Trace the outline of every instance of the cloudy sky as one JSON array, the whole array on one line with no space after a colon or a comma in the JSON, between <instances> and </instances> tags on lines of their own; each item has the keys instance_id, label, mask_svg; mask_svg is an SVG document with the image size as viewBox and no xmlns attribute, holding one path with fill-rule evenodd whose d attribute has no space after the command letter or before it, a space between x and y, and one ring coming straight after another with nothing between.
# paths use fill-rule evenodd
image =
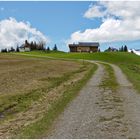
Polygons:
<instances>
[{"instance_id":1,"label":"cloudy sky","mask_svg":"<svg viewBox=\"0 0 140 140\"><path fill-rule=\"evenodd\" d=\"M55 43L61 51L68 51L68 47L67 44L70 43L82 41L95 41L101 43L101 50L103 50L109 46L116 47L118 48L126 44L130 48L135 48L140 49L140 11L139 13L140 5L140 1L104 1L94 1L75 2L77 1L69 2L36 2L12 2L0 2L0 48L9 47L19 45L21 45L26 39L30 41L34 40L38 41L42 40L46 42L47 46L53 47Z\"/></svg>"}]
</instances>

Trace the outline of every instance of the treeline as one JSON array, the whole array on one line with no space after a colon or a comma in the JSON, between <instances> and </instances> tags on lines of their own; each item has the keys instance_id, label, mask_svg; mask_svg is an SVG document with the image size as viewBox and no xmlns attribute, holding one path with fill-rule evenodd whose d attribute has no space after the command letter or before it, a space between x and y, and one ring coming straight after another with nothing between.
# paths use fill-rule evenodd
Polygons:
<instances>
[{"instance_id":1,"label":"treeline","mask_svg":"<svg viewBox=\"0 0 140 140\"><path fill-rule=\"evenodd\" d=\"M120 48L119 49L120 52L128 52L128 49L126 45L124 46L123 46Z\"/></svg>"},{"instance_id":2,"label":"treeline","mask_svg":"<svg viewBox=\"0 0 140 140\"><path fill-rule=\"evenodd\" d=\"M24 47L26 48L30 48L31 52L33 50L45 50L45 42L41 41L37 43L36 42L35 40L33 43L33 40L30 44L26 39L25 42Z\"/></svg>"},{"instance_id":3,"label":"treeline","mask_svg":"<svg viewBox=\"0 0 140 140\"><path fill-rule=\"evenodd\" d=\"M5 52L3 53L10 52L16 52L25 51L29 51L40 50L48 52L53 51L58 51L57 45L55 44L53 48L52 47L52 51L48 45L47 49L45 46L46 45L45 42L41 41L37 43L37 42L34 41L33 43L33 41L29 43L26 39L25 42L25 43L20 46L16 45L18 46L16 48L12 47L10 49L8 48L1 49L1 52Z\"/></svg>"},{"instance_id":4,"label":"treeline","mask_svg":"<svg viewBox=\"0 0 140 140\"><path fill-rule=\"evenodd\" d=\"M125 45L123 46L122 47L118 49L114 47L107 47L109 48L104 51L106 52L115 52L113 51L118 52L128 52L128 47Z\"/></svg>"},{"instance_id":5,"label":"treeline","mask_svg":"<svg viewBox=\"0 0 140 140\"><path fill-rule=\"evenodd\" d=\"M10 49L4 48L6 49L1 49L1 52L16 52L16 48L15 50L12 46Z\"/></svg>"}]
</instances>

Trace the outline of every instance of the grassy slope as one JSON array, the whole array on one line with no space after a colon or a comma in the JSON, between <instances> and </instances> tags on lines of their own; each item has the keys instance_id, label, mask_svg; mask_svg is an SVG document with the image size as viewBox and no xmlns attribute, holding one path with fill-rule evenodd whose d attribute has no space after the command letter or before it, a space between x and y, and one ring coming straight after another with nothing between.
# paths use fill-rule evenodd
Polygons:
<instances>
[{"instance_id":1,"label":"grassy slope","mask_svg":"<svg viewBox=\"0 0 140 140\"><path fill-rule=\"evenodd\" d=\"M68 63L64 61L45 61L37 59L33 60L32 59L28 59L25 57L12 57L14 56L0 54L0 77L1 75L0 83L1 87L0 88L0 114L1 116L5 116L4 119L9 116L24 111L26 111L33 102L38 100L45 95L54 88L58 86L63 82L68 80L70 76L74 74L75 71L77 74L80 69L81 71L82 65L78 63L74 63L70 62ZM3 119L0 118L0 125L2 121L3 123ZM72 66L74 70L69 70ZM34 83L28 87L27 87L30 83ZM27 86L25 87L20 85L25 85ZM54 68L57 67L57 69ZM58 66L61 65L63 66ZM37 82L32 82L35 81Z\"/></svg>"},{"instance_id":2,"label":"grassy slope","mask_svg":"<svg viewBox=\"0 0 140 140\"><path fill-rule=\"evenodd\" d=\"M134 54L120 52L116 52L94 53L90 53L92 54L86 53L70 53L56 52L51 53L37 52L29 52L24 54L28 54L42 56L46 56L60 58L80 59L98 60L99 60L116 64L116 65L120 66L120 67L127 76L129 80L133 83L134 87L140 92L140 83L139 85L140 77L140 56L138 56Z\"/></svg>"},{"instance_id":3,"label":"grassy slope","mask_svg":"<svg viewBox=\"0 0 140 140\"><path fill-rule=\"evenodd\" d=\"M39 77L40 80L37 83L41 80L44 84L49 86L42 86L34 90L28 91L27 93L19 94L20 92L11 94L1 94L0 103L0 116L2 113L5 117L2 119L0 119L0 124L2 127L3 123L11 127L7 128L8 127L0 128L5 134L3 135L12 138L40 138L45 132L45 134L55 119L63 110L67 104L69 102L76 96L78 92L88 80L96 69L98 69L96 65L90 63L86 63L76 62L71 62L63 61L66 63L60 63L60 60L56 61L53 60L43 61L45 59L35 59L31 60L26 57L20 56L12 56L9 54L4 54L4 56L0 58L2 67L4 69L4 65L8 66L8 69L13 70L12 75L15 70L14 67L17 71L17 63L19 64L22 69L24 68L22 64L26 61L25 65L28 66L28 62L34 63L33 68L29 65L33 73L34 65L41 70L41 66L45 65L49 66L51 71L48 71L50 74L48 78L47 75L43 75L43 78ZM50 108L44 112L42 112L38 109L34 111L30 108L43 107L47 108L49 103ZM42 113L42 117L36 121L32 122L34 118L30 118L31 115L38 117L38 110L40 115ZM15 62L15 61L22 58L26 58L22 63ZM55 90L51 92L53 89L60 89L57 87L61 87L61 94L59 91ZM20 73L21 79L27 76ZM47 67L43 67L43 70L47 71ZM68 70L63 68L68 65ZM53 70L57 67L57 73ZM28 68L27 70L28 76L30 76ZM33 104L35 100L39 104ZM23 122L29 125L21 125ZM59 66L57 65L61 65L60 70L59 72ZM42 73L42 71L38 73L35 71L36 74ZM50 97L50 99L46 100L44 99ZM24 117L22 117L21 114L25 114ZM37 65L40 61L41 65ZM63 69L64 69L65 73L62 73ZM54 77L55 74L53 72L55 72L57 76ZM0 136L0 138L6 138L1 136ZM9 62L12 58L13 61ZM82 75L79 79L79 75ZM2 60L8 60L8 64L7 61ZM16 70L17 75L19 75ZM18 114L19 116L21 118L18 118ZM23 119L28 119L27 121ZM51 74L52 71L53 76ZM9 74L7 78L10 76ZM34 77L33 79L35 79L35 75ZM18 80L20 80L19 78L18 76ZM38 62L35 61L39 60ZM5 74L1 75L4 76ZM21 69L18 70L21 71ZM26 114L27 114L28 112L28 116ZM79 63L79 68L78 66ZM2 68L1 70L2 73ZM35 63L36 62L36 66Z\"/></svg>"},{"instance_id":4,"label":"grassy slope","mask_svg":"<svg viewBox=\"0 0 140 140\"><path fill-rule=\"evenodd\" d=\"M15 136L12 138L41 138L44 134L46 137L46 134L57 116L61 113L69 102L76 96L78 92L85 84L93 74L97 68L97 66L96 65L92 65L88 71L83 78L76 82L74 86L69 87L69 85L63 94L63 96L57 101L52 104L52 106L44 116L42 119L26 127L25 127L16 133L15 132Z\"/></svg>"}]
</instances>

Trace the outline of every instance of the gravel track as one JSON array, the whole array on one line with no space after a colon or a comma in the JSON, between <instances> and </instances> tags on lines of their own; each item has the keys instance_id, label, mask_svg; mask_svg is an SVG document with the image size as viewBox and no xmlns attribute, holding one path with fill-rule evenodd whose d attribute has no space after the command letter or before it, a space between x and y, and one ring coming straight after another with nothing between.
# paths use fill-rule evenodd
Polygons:
<instances>
[{"instance_id":1,"label":"gravel track","mask_svg":"<svg viewBox=\"0 0 140 140\"><path fill-rule=\"evenodd\" d=\"M58 118L54 123L52 130L46 138L68 139L79 138L77 139L84 138L82 139L90 138L94 139L99 138L97 139L104 138L108 139L111 138L140 138L140 100L140 95L133 89L133 85L129 82L118 66L111 64L107 63L113 68L119 87L116 91L106 88L102 88L100 85L102 81L105 77L106 73L104 66L96 61L89 61L97 64L98 68L96 72L85 86L80 92L78 96L68 105L64 111Z\"/></svg>"}]
</instances>

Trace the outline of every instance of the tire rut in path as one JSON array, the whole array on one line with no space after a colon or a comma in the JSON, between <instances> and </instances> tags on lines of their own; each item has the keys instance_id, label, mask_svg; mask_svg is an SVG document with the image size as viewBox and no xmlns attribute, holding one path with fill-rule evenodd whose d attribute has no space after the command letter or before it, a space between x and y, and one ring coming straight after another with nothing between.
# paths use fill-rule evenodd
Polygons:
<instances>
[{"instance_id":1,"label":"tire rut in path","mask_svg":"<svg viewBox=\"0 0 140 140\"><path fill-rule=\"evenodd\" d=\"M131 135L127 138L133 138L140 139L140 96L138 92L134 89L132 83L130 83L130 82L123 73L119 67L113 64L109 64L113 67L115 74L115 75L119 84L118 94L119 92L123 97L123 105L124 107L125 117L128 121L129 127L129 135Z\"/></svg>"},{"instance_id":2,"label":"tire rut in path","mask_svg":"<svg viewBox=\"0 0 140 140\"><path fill-rule=\"evenodd\" d=\"M113 68L117 77L117 80L120 85L120 89L116 92L111 91L113 90L108 89L104 89L100 87L100 85L103 79L106 74L106 72L103 65L99 64L97 63L99 62L93 62L98 64L98 69L94 75L80 92L78 96L71 102L65 110L59 117L54 124L51 132L48 136L47 138L60 138L64 139L69 138L67 139L74 138L129 138L140 138L139 135L139 130L140 126L136 123L139 121L138 116L136 119L132 113L130 112L133 110L133 106L136 110L136 106L133 104L133 100L137 97L135 97L134 98L133 93L137 96L137 95L133 89L131 84L125 77L121 71L117 66L113 65L111 65ZM130 93L127 93L130 88L132 93L133 98L128 95ZM136 131L134 130L135 125L138 125ZM133 111L134 114L137 111ZM94 61L89 61L92 62Z\"/></svg>"}]
</instances>

